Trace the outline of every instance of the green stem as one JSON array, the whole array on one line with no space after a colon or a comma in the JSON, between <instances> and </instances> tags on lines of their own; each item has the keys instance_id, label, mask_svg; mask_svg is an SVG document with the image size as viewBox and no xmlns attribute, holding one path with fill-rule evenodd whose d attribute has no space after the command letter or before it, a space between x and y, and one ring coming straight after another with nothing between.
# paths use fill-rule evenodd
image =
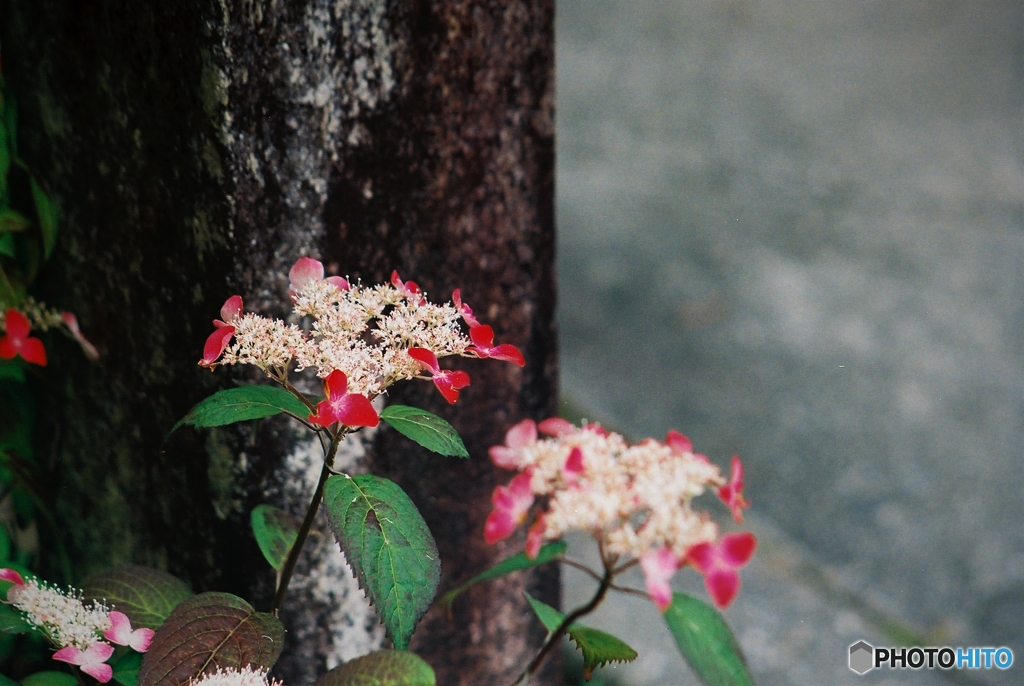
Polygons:
<instances>
[{"instance_id":1,"label":"green stem","mask_svg":"<svg viewBox=\"0 0 1024 686\"><path fill-rule=\"evenodd\" d=\"M573 623L578 619L590 613L601 603L612 584L614 577L614 571L611 564L605 559L605 572L601 579L599 586L593 598L585 605L573 611L565 617L561 623L550 635L534 659L513 685L514 686L526 683L537 672L551 650L557 645Z\"/></svg>"},{"instance_id":2,"label":"green stem","mask_svg":"<svg viewBox=\"0 0 1024 686\"><path fill-rule=\"evenodd\" d=\"M281 574L275 596L272 612L276 615L279 611L285 599L289 582L295 568L299 556L310 531L321 501L326 482L332 472L333 463L340 443L345 434L344 430L340 430L333 437L325 458L317 486L305 516L298 531L296 539L290 550Z\"/></svg>"}]
</instances>

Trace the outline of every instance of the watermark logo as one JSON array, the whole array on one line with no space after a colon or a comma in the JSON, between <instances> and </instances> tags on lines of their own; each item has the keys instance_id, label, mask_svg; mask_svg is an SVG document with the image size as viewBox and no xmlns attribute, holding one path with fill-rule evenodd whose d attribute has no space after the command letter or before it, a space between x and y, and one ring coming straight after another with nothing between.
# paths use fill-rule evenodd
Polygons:
<instances>
[{"instance_id":1,"label":"watermark logo","mask_svg":"<svg viewBox=\"0 0 1024 686\"><path fill-rule=\"evenodd\" d=\"M994 669L1008 670L1012 665L1014 657L1011 649L1003 647L875 647L862 640L849 646L849 669L861 675L875 668L886 666L892 669Z\"/></svg>"}]
</instances>

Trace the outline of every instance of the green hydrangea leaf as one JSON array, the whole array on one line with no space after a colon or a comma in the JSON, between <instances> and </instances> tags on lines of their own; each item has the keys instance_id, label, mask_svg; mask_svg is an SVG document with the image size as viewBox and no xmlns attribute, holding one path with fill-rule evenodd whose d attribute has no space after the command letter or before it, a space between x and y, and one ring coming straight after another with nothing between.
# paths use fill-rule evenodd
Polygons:
<instances>
[{"instance_id":1,"label":"green hydrangea leaf","mask_svg":"<svg viewBox=\"0 0 1024 686\"><path fill-rule=\"evenodd\" d=\"M718 611L703 601L683 593L675 592L671 604L664 612L665 621L681 653L702 682L708 686L753 686L754 682L737 641Z\"/></svg>"},{"instance_id":2,"label":"green hydrangea leaf","mask_svg":"<svg viewBox=\"0 0 1024 686\"><path fill-rule=\"evenodd\" d=\"M435 686L436 678L433 669L423 660L413 653L404 651L384 650L367 654L345 663L325 673L316 681L315 686Z\"/></svg>"},{"instance_id":3,"label":"green hydrangea leaf","mask_svg":"<svg viewBox=\"0 0 1024 686\"><path fill-rule=\"evenodd\" d=\"M469 454L461 438L451 424L434 414L417 408L401 405L392 405L385 408L380 414L380 418L396 430L425 448L441 455L468 458Z\"/></svg>"},{"instance_id":4,"label":"green hydrangea leaf","mask_svg":"<svg viewBox=\"0 0 1024 686\"><path fill-rule=\"evenodd\" d=\"M83 584L83 596L85 600L95 600L121 612L128 616L134 628L158 629L178 604L193 596L191 589L185 582L164 571L138 565L120 565L97 572L88 577Z\"/></svg>"},{"instance_id":5,"label":"green hydrangea leaf","mask_svg":"<svg viewBox=\"0 0 1024 686\"><path fill-rule=\"evenodd\" d=\"M273 506L262 504L254 508L251 513L251 526L258 545L265 558L274 569L280 571L292 546L295 542L301 522L298 518Z\"/></svg>"},{"instance_id":6,"label":"green hydrangea leaf","mask_svg":"<svg viewBox=\"0 0 1024 686\"><path fill-rule=\"evenodd\" d=\"M184 424L200 428L220 426L242 421L267 417L284 412L299 418L306 418L309 414L309 408L291 393L277 386L253 385L223 390L213 394L196 405L180 420L172 428L168 436Z\"/></svg>"},{"instance_id":7,"label":"green hydrangea leaf","mask_svg":"<svg viewBox=\"0 0 1024 686\"><path fill-rule=\"evenodd\" d=\"M11 233L6 233L0 236L0 255L4 255L13 259L16 259L16 250L14 237Z\"/></svg>"},{"instance_id":8,"label":"green hydrangea leaf","mask_svg":"<svg viewBox=\"0 0 1024 686\"><path fill-rule=\"evenodd\" d=\"M138 686L187 686L190 680L221 669L241 669L248 665L256 669L268 670L275 664L283 648L284 628L275 615L257 612L243 599L228 593L204 593L192 597L179 604L156 632L149 650L145 653L138 675Z\"/></svg>"},{"instance_id":9,"label":"green hydrangea leaf","mask_svg":"<svg viewBox=\"0 0 1024 686\"><path fill-rule=\"evenodd\" d=\"M435 542L415 505L398 485L381 477L365 474L352 477L337 475L330 477L325 485L324 502L330 526L357 578L384 623L387 632L397 649L405 650L415 627L434 597L440 578L440 562Z\"/></svg>"},{"instance_id":10,"label":"green hydrangea leaf","mask_svg":"<svg viewBox=\"0 0 1024 686\"><path fill-rule=\"evenodd\" d=\"M637 656L637 652L627 644L611 634L575 623L568 627L567 634L581 652L584 662L583 670L585 679L589 681L594 670L607 664L615 662L632 662ZM527 598L536 615L550 632L558 628L565 619L565 615L548 605L527 595Z\"/></svg>"},{"instance_id":11,"label":"green hydrangea leaf","mask_svg":"<svg viewBox=\"0 0 1024 686\"><path fill-rule=\"evenodd\" d=\"M19 232L23 231L31 226L31 221L20 213L8 206L0 208L0 234L6 234ZM13 251L13 240L10 247ZM15 255L11 254L12 258Z\"/></svg>"},{"instance_id":12,"label":"green hydrangea leaf","mask_svg":"<svg viewBox=\"0 0 1024 686\"><path fill-rule=\"evenodd\" d=\"M0 381L7 379L20 383L25 381L25 376L24 367L15 360L4 360L0 359ZM2 242L2 237L0 237L0 242Z\"/></svg>"},{"instance_id":13,"label":"green hydrangea leaf","mask_svg":"<svg viewBox=\"0 0 1024 686\"><path fill-rule=\"evenodd\" d=\"M460 586L451 590L439 599L439 603L450 613L452 603L456 597L475 584L488 580L500 577L513 572L527 569L548 563L564 554L568 546L564 541L555 541L542 546L536 558L531 560L524 551L498 563L487 570L476 575Z\"/></svg>"},{"instance_id":14,"label":"green hydrangea leaf","mask_svg":"<svg viewBox=\"0 0 1024 686\"><path fill-rule=\"evenodd\" d=\"M113 670L113 680L125 686L136 686L138 679L138 675L144 655L133 650L125 650L120 657L116 657L111 663Z\"/></svg>"},{"instance_id":15,"label":"green hydrangea leaf","mask_svg":"<svg viewBox=\"0 0 1024 686\"><path fill-rule=\"evenodd\" d=\"M25 633L33 630L33 627L26 622L22 617L21 613L13 609L10 605L2 604L0 607L0 634L11 635ZM5 597L7 589L4 589L1 597ZM6 584L9 588L11 584Z\"/></svg>"},{"instance_id":16,"label":"green hydrangea leaf","mask_svg":"<svg viewBox=\"0 0 1024 686\"><path fill-rule=\"evenodd\" d=\"M58 222L58 212L55 204L44 191L33 175L29 177L32 195L36 210L44 251L44 260L49 258L56 243L56 238Z\"/></svg>"}]
</instances>

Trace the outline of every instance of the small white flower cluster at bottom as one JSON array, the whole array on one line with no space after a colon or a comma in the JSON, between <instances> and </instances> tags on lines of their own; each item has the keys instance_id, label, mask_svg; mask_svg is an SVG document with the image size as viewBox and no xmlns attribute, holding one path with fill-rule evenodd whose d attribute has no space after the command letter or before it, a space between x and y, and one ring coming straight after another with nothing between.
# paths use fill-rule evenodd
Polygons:
<instances>
[{"instance_id":1,"label":"small white flower cluster at bottom","mask_svg":"<svg viewBox=\"0 0 1024 686\"><path fill-rule=\"evenodd\" d=\"M3 567L0 571L0 580L13 584L7 591L7 602L22 612L25 621L37 629L59 648L52 659L75 665L104 684L113 677L113 668L107 661L114 653L114 644L127 646L139 653L148 651L155 632L148 628L133 629L129 617L98 602L86 604L79 593L65 591L34 578L25 579L15 570Z\"/></svg>"},{"instance_id":2,"label":"small white flower cluster at bottom","mask_svg":"<svg viewBox=\"0 0 1024 686\"><path fill-rule=\"evenodd\" d=\"M205 674L198 678L190 679L191 686L282 686L281 682L274 680L268 680L266 671L253 668L250 664L241 669L228 668Z\"/></svg>"}]
</instances>

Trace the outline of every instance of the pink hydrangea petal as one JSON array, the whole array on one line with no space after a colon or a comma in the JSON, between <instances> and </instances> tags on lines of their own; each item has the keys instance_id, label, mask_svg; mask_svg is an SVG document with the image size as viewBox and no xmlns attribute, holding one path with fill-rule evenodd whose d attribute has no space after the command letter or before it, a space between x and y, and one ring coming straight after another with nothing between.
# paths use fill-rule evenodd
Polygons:
<instances>
[{"instance_id":1,"label":"pink hydrangea petal","mask_svg":"<svg viewBox=\"0 0 1024 686\"><path fill-rule=\"evenodd\" d=\"M327 282L333 285L340 290L345 291L350 290L350 285L348 281L344 277L338 276L333 276L325 278Z\"/></svg>"},{"instance_id":2,"label":"pink hydrangea petal","mask_svg":"<svg viewBox=\"0 0 1024 686\"><path fill-rule=\"evenodd\" d=\"M80 649L74 646L65 646L56 652L52 657L56 660L73 664L80 664L83 653Z\"/></svg>"},{"instance_id":3,"label":"pink hydrangea petal","mask_svg":"<svg viewBox=\"0 0 1024 686\"><path fill-rule=\"evenodd\" d=\"M446 370L435 374L433 380L435 385L448 402L454 404L458 398L459 390L470 384L470 378L467 372L455 370Z\"/></svg>"},{"instance_id":4,"label":"pink hydrangea petal","mask_svg":"<svg viewBox=\"0 0 1024 686\"><path fill-rule=\"evenodd\" d=\"M660 611L665 611L670 605L672 601L672 590L669 582L679 567L679 561L667 546L646 552L640 559L641 569L645 578L645 585L649 594Z\"/></svg>"},{"instance_id":5,"label":"pink hydrangea petal","mask_svg":"<svg viewBox=\"0 0 1024 686\"><path fill-rule=\"evenodd\" d=\"M234 295L227 299L221 309L221 319L228 324L234 324L237 319L240 315L242 311L242 298L238 295Z\"/></svg>"},{"instance_id":6,"label":"pink hydrangea petal","mask_svg":"<svg viewBox=\"0 0 1024 686\"><path fill-rule=\"evenodd\" d=\"M97 664L106 660L114 653L114 647L106 642L98 641L90 646L83 654L85 662L90 663Z\"/></svg>"},{"instance_id":7,"label":"pink hydrangea petal","mask_svg":"<svg viewBox=\"0 0 1024 686\"><path fill-rule=\"evenodd\" d=\"M21 345L20 354L27 362L41 366L47 366L47 358L44 346L41 340L33 337L34 338L26 338Z\"/></svg>"},{"instance_id":8,"label":"pink hydrangea petal","mask_svg":"<svg viewBox=\"0 0 1024 686\"><path fill-rule=\"evenodd\" d=\"M11 582L19 586L24 585L24 581L21 575L17 571L7 568L2 568L0 571L0 580Z\"/></svg>"},{"instance_id":9,"label":"pink hydrangea petal","mask_svg":"<svg viewBox=\"0 0 1024 686\"><path fill-rule=\"evenodd\" d=\"M65 326L71 334L74 339L78 342L84 353L90 360L95 360L99 359L99 353L93 344L87 340L81 332L77 318L72 312L64 312L60 315Z\"/></svg>"},{"instance_id":10,"label":"pink hydrangea petal","mask_svg":"<svg viewBox=\"0 0 1024 686\"><path fill-rule=\"evenodd\" d=\"M369 400L363 394L346 394L340 400L330 402L334 408L334 415L345 425L351 427L376 427L379 423L379 416Z\"/></svg>"},{"instance_id":11,"label":"pink hydrangea petal","mask_svg":"<svg viewBox=\"0 0 1024 686\"><path fill-rule=\"evenodd\" d=\"M132 629L130 619L123 613L116 611L112 611L107 615L111 623L111 628L104 632L103 637L113 643L130 647L137 652L147 652L155 632L151 629L147 628Z\"/></svg>"},{"instance_id":12,"label":"pink hydrangea petal","mask_svg":"<svg viewBox=\"0 0 1024 686\"><path fill-rule=\"evenodd\" d=\"M515 529L518 525L511 513L507 510L501 509L495 509L488 516L485 522L484 533L485 539L488 544L493 544L509 536Z\"/></svg>"},{"instance_id":13,"label":"pink hydrangea petal","mask_svg":"<svg viewBox=\"0 0 1024 686\"><path fill-rule=\"evenodd\" d=\"M101 683L107 683L112 679L113 671L111 665L104 663L99 664L90 664L81 666L82 671L91 676Z\"/></svg>"},{"instance_id":14,"label":"pink hydrangea petal","mask_svg":"<svg viewBox=\"0 0 1024 686\"><path fill-rule=\"evenodd\" d=\"M705 575L705 585L709 595L718 608L724 609L729 606L739 591L740 583L739 575L735 570L727 568L718 568Z\"/></svg>"},{"instance_id":15,"label":"pink hydrangea petal","mask_svg":"<svg viewBox=\"0 0 1024 686\"><path fill-rule=\"evenodd\" d=\"M333 370L325 380L324 385L325 394L330 399L344 396L347 392L347 377L343 371L339 370Z\"/></svg>"},{"instance_id":16,"label":"pink hydrangea petal","mask_svg":"<svg viewBox=\"0 0 1024 686\"><path fill-rule=\"evenodd\" d=\"M435 354L427 348L410 348L407 352L411 357L435 375L440 372L438 362Z\"/></svg>"},{"instance_id":17,"label":"pink hydrangea petal","mask_svg":"<svg viewBox=\"0 0 1024 686\"><path fill-rule=\"evenodd\" d=\"M142 627L133 631L129 641L128 646L137 652L142 653L147 652L152 643L155 631L151 629Z\"/></svg>"},{"instance_id":18,"label":"pink hydrangea petal","mask_svg":"<svg viewBox=\"0 0 1024 686\"><path fill-rule=\"evenodd\" d=\"M111 627L104 632L104 638L118 645L127 645L132 631L130 619L125 614L118 611L112 611L107 614Z\"/></svg>"},{"instance_id":19,"label":"pink hydrangea petal","mask_svg":"<svg viewBox=\"0 0 1024 686\"><path fill-rule=\"evenodd\" d=\"M539 422L538 429L543 434L554 437L560 437L574 433L578 429L569 422L561 418L553 417Z\"/></svg>"},{"instance_id":20,"label":"pink hydrangea petal","mask_svg":"<svg viewBox=\"0 0 1024 686\"><path fill-rule=\"evenodd\" d=\"M719 544L720 557L723 563L732 567L737 568L742 566L749 562L756 548L756 537L750 532L731 533L723 537Z\"/></svg>"},{"instance_id":21,"label":"pink hydrangea petal","mask_svg":"<svg viewBox=\"0 0 1024 686\"><path fill-rule=\"evenodd\" d=\"M667 434L665 443L675 452L686 453L692 453L693 445L689 438L677 431L673 430L669 430Z\"/></svg>"},{"instance_id":22,"label":"pink hydrangea petal","mask_svg":"<svg viewBox=\"0 0 1024 686\"><path fill-rule=\"evenodd\" d=\"M736 522L742 522L743 518L742 509L749 506L742 493L744 485L743 474L743 467L739 457L734 455L732 461L730 482L718 489L717 493L721 500L731 509L733 517Z\"/></svg>"},{"instance_id":23,"label":"pink hydrangea petal","mask_svg":"<svg viewBox=\"0 0 1024 686\"><path fill-rule=\"evenodd\" d=\"M584 468L582 450L578 447L573 447L563 466L563 475L567 482L574 483L583 474Z\"/></svg>"},{"instance_id":24,"label":"pink hydrangea petal","mask_svg":"<svg viewBox=\"0 0 1024 686\"><path fill-rule=\"evenodd\" d=\"M339 420L334 413L334 408L329 400L323 400L318 403L316 414L311 414L307 417L310 422L327 428Z\"/></svg>"},{"instance_id":25,"label":"pink hydrangea petal","mask_svg":"<svg viewBox=\"0 0 1024 686\"><path fill-rule=\"evenodd\" d=\"M513 363L519 366L525 366L525 360L522 354L517 347L511 344L501 344L492 349L489 353L490 358Z\"/></svg>"},{"instance_id":26,"label":"pink hydrangea petal","mask_svg":"<svg viewBox=\"0 0 1024 686\"><path fill-rule=\"evenodd\" d=\"M513 469L518 468L523 448L533 445L537 440L538 435L536 423L531 419L525 419L510 428L506 433L504 446L494 446L489 449L489 454L493 463L500 468Z\"/></svg>"},{"instance_id":27,"label":"pink hydrangea petal","mask_svg":"<svg viewBox=\"0 0 1024 686\"><path fill-rule=\"evenodd\" d=\"M515 498L507 486L501 485L497 485L492 493L492 503L495 509L499 509L511 512L515 506Z\"/></svg>"},{"instance_id":28,"label":"pink hydrangea petal","mask_svg":"<svg viewBox=\"0 0 1024 686\"><path fill-rule=\"evenodd\" d=\"M235 331L235 327L229 325L216 329L207 339L204 346L204 355L200 365L205 366L209 366L216 362L224 351Z\"/></svg>"},{"instance_id":29,"label":"pink hydrangea petal","mask_svg":"<svg viewBox=\"0 0 1024 686\"><path fill-rule=\"evenodd\" d=\"M323 279L324 273L324 268L320 261L307 257L303 257L298 259L289 272L290 291L295 292L300 291L306 287Z\"/></svg>"},{"instance_id":30,"label":"pink hydrangea petal","mask_svg":"<svg viewBox=\"0 0 1024 686\"><path fill-rule=\"evenodd\" d=\"M85 652L73 646L67 646L54 653L53 659L77 665L86 673L104 683L110 680L112 676L112 669L110 665L104 663L114 652L113 646L105 642L99 641L89 647Z\"/></svg>"},{"instance_id":31,"label":"pink hydrangea petal","mask_svg":"<svg viewBox=\"0 0 1024 686\"><path fill-rule=\"evenodd\" d=\"M6 335L0 338L0 358L5 359L12 359L18 354L18 348L15 346L14 341L10 336Z\"/></svg>"},{"instance_id":32,"label":"pink hydrangea petal","mask_svg":"<svg viewBox=\"0 0 1024 686\"><path fill-rule=\"evenodd\" d=\"M536 559L544 540L544 535L546 528L543 515L541 515L530 528L527 534L525 552L528 559Z\"/></svg>"},{"instance_id":33,"label":"pink hydrangea petal","mask_svg":"<svg viewBox=\"0 0 1024 686\"><path fill-rule=\"evenodd\" d=\"M471 327L469 333L473 344L484 349L488 349L492 348L494 336L492 327L488 325L479 325L481 326Z\"/></svg>"},{"instance_id":34,"label":"pink hydrangea petal","mask_svg":"<svg viewBox=\"0 0 1024 686\"><path fill-rule=\"evenodd\" d=\"M471 329L480 325L479 321L475 318L472 308L461 301L461 294L460 289L454 289L452 297L453 301L462 318Z\"/></svg>"},{"instance_id":35,"label":"pink hydrangea petal","mask_svg":"<svg viewBox=\"0 0 1024 686\"><path fill-rule=\"evenodd\" d=\"M704 575L713 565L715 557L715 550L712 543L705 541L694 545L689 548L686 553L685 559Z\"/></svg>"},{"instance_id":36,"label":"pink hydrangea petal","mask_svg":"<svg viewBox=\"0 0 1024 686\"><path fill-rule=\"evenodd\" d=\"M534 495L532 489L532 482L533 470L529 468L513 478L509 484L509 490L517 500L518 506L524 512L528 510L533 501Z\"/></svg>"},{"instance_id":37,"label":"pink hydrangea petal","mask_svg":"<svg viewBox=\"0 0 1024 686\"><path fill-rule=\"evenodd\" d=\"M5 318L5 325L6 335L10 337L16 344L26 338L30 331L30 324L28 318L23 314L14 308L10 308L6 311Z\"/></svg>"},{"instance_id":38,"label":"pink hydrangea petal","mask_svg":"<svg viewBox=\"0 0 1024 686\"><path fill-rule=\"evenodd\" d=\"M531 419L525 419L515 425L508 430L506 434L506 445L511 448L516 449L521 449L532 445L537 442L538 435L536 423Z\"/></svg>"},{"instance_id":39,"label":"pink hydrangea petal","mask_svg":"<svg viewBox=\"0 0 1024 686\"><path fill-rule=\"evenodd\" d=\"M514 469L518 468L519 464L520 451L503 446L492 446L488 452L493 464L498 467L504 469Z\"/></svg>"}]
</instances>

